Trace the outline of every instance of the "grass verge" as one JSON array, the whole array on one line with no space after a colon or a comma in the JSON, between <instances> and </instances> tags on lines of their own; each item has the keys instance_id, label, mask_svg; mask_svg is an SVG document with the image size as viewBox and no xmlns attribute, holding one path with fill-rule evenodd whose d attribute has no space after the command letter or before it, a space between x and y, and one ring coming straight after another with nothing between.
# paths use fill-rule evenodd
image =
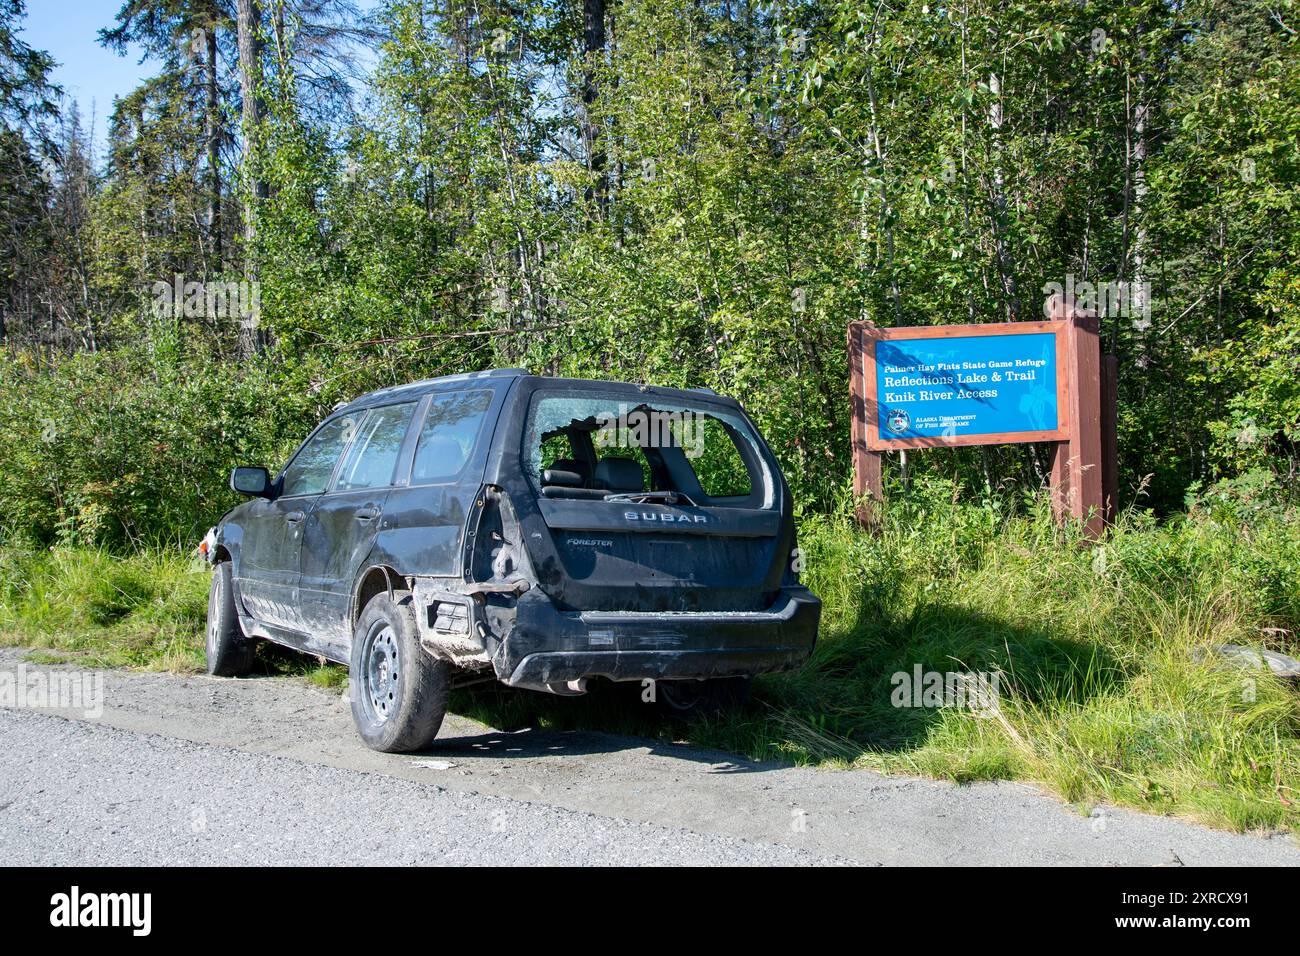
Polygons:
<instances>
[{"instance_id":1,"label":"grass verge","mask_svg":"<svg viewBox=\"0 0 1300 956\"><path fill-rule=\"evenodd\" d=\"M0 550L0 646L28 648L26 659L34 663L73 663L88 667L120 667L196 674L204 669L203 635L210 578L208 567L196 556L177 548L143 549L128 555L115 555L100 549L58 548L45 551ZM300 676L323 688L338 688L346 682L346 669L266 644L259 644L257 661L260 673Z\"/></svg>"}]
</instances>

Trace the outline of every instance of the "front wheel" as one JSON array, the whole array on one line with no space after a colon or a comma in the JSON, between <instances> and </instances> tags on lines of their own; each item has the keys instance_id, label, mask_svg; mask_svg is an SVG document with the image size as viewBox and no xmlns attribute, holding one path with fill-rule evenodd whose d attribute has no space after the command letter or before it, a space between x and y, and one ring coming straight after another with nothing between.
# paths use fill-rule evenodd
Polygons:
<instances>
[{"instance_id":1,"label":"front wheel","mask_svg":"<svg viewBox=\"0 0 1300 956\"><path fill-rule=\"evenodd\" d=\"M215 567L211 583L205 637L206 671L212 676L235 677L247 675L253 667L255 644L243 634L235 607L230 563L224 560Z\"/></svg>"},{"instance_id":2,"label":"front wheel","mask_svg":"<svg viewBox=\"0 0 1300 956\"><path fill-rule=\"evenodd\" d=\"M655 700L662 712L669 716L682 719L717 716L724 712L739 707L747 699L751 680L747 676L701 680L657 680Z\"/></svg>"},{"instance_id":3,"label":"front wheel","mask_svg":"<svg viewBox=\"0 0 1300 956\"><path fill-rule=\"evenodd\" d=\"M406 752L424 749L435 739L445 714L450 682L450 665L424 652L419 643L411 596L408 592L379 593L367 604L355 628L350 662L351 708L359 734L368 747L384 752Z\"/></svg>"}]
</instances>

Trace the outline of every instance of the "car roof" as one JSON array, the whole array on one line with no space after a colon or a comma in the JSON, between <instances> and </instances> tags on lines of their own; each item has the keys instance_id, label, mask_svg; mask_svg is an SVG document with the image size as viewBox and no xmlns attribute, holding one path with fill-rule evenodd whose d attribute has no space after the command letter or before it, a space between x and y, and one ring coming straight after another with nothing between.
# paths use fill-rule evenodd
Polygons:
<instances>
[{"instance_id":1,"label":"car roof","mask_svg":"<svg viewBox=\"0 0 1300 956\"><path fill-rule=\"evenodd\" d=\"M366 393L351 401L337 405L335 412L355 410L406 400L412 400L433 392L462 389L466 387L500 389L519 383L528 392L548 388L570 388L627 391L629 395L654 395L686 401L705 401L738 408L738 403L733 399L719 394L708 388L684 389L622 382L530 375L525 369L503 368L431 378L389 387Z\"/></svg>"},{"instance_id":2,"label":"car roof","mask_svg":"<svg viewBox=\"0 0 1300 956\"><path fill-rule=\"evenodd\" d=\"M469 384L495 388L527 374L525 370L511 368L465 373L421 380L388 387L363 394L352 401L338 404L334 411L355 410L377 405L418 398L427 393L452 388L462 388Z\"/></svg>"}]
</instances>

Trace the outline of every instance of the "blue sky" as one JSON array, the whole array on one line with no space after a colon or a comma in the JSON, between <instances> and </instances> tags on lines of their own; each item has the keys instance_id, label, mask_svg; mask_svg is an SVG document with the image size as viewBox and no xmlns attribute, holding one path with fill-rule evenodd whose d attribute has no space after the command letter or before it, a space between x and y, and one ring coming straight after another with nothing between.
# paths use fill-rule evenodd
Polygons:
<instances>
[{"instance_id":1,"label":"blue sky","mask_svg":"<svg viewBox=\"0 0 1300 956\"><path fill-rule=\"evenodd\" d=\"M126 55L119 55L101 46L97 37L99 29L113 25L123 0L27 0L27 14L21 36L32 47L49 52L58 63L51 78L64 88L65 95L79 104L85 125L89 128L93 117L93 140L98 151L106 144L108 120L112 112L114 97L126 95L158 68L156 63L139 64L140 50L136 48ZM359 0L357 6L363 11L373 10L378 0Z\"/></svg>"},{"instance_id":2,"label":"blue sky","mask_svg":"<svg viewBox=\"0 0 1300 956\"><path fill-rule=\"evenodd\" d=\"M94 140L102 148L114 97L129 93L154 68L149 64L139 65L139 50L132 55L120 56L100 46L97 39L98 29L112 25L121 0L28 0L26 18L22 38L31 46L49 52L59 64L51 77L64 88L66 95L79 103L85 124L89 126L93 112L95 121Z\"/></svg>"}]
</instances>

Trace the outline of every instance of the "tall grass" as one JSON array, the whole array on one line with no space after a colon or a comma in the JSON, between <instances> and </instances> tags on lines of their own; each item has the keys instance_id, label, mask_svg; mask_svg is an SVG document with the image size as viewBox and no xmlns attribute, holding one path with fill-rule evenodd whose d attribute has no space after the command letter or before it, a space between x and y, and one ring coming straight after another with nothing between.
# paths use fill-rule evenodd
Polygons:
<instances>
[{"instance_id":1,"label":"tall grass","mask_svg":"<svg viewBox=\"0 0 1300 956\"><path fill-rule=\"evenodd\" d=\"M925 774L959 780L1013 778L1039 781L1073 802L1103 801L1180 815L1233 829L1300 827L1300 689L1264 673L1242 672L1205 651L1210 644L1261 645L1295 653L1300 589L1300 523L1289 509L1247 514L1196 506L1188 516L1160 526L1145 514L1127 513L1098 548L1054 527L1041 499L1016 512L999 502L956 502L949 486L934 483L915 488L885 511L877 534L862 534L846 517L805 520L800 538L809 555L808 584L825 599L824 632L810 665L796 673L765 678L756 689L758 708L706 728L705 740L752 755ZM890 676L918 665L927 671L992 672L1001 675L999 706L993 710L893 707Z\"/></svg>"},{"instance_id":2,"label":"tall grass","mask_svg":"<svg viewBox=\"0 0 1300 956\"><path fill-rule=\"evenodd\" d=\"M156 670L193 671L202 668L208 581L202 562L178 548L146 549L121 557L96 549L51 549L47 551L25 551L0 548L0 645L20 646L57 651L88 666L130 666Z\"/></svg>"},{"instance_id":3,"label":"tall grass","mask_svg":"<svg viewBox=\"0 0 1300 956\"><path fill-rule=\"evenodd\" d=\"M29 659L45 663L72 662L91 667L124 667L191 674L204 670L204 630L210 574L206 564L186 547L157 545L121 555L90 548L59 548L42 551L0 550L0 646L18 646L34 650ZM264 643L258 646L258 673L303 676L327 690L346 683L346 669Z\"/></svg>"},{"instance_id":4,"label":"tall grass","mask_svg":"<svg viewBox=\"0 0 1300 956\"><path fill-rule=\"evenodd\" d=\"M1187 515L1160 523L1139 512L1126 513L1098 547L1053 524L1043 499L964 501L946 484L929 480L894 496L874 534L863 533L848 516L804 516L799 523L808 583L825 601L820 643L806 668L758 680L748 708L683 729L656 722L627 687L597 688L589 698L565 699L488 689L454 695L455 709L500 726L527 725L677 735L756 758L923 774L960 781L1014 779L1035 781L1084 806L1101 801L1183 816L1232 830L1300 828L1300 689L1264 673L1240 671L1204 649L1229 642L1300 653L1300 520L1292 507L1211 492L1192 504ZM181 670L201 668L207 576L203 566L177 548L116 557L98 551L0 552L0 643L56 650L94 664ZM925 670L999 674L1000 704L993 710L894 706L892 675ZM314 668L293 656L263 652L268 671L306 673L324 686L338 682L340 668Z\"/></svg>"}]
</instances>

